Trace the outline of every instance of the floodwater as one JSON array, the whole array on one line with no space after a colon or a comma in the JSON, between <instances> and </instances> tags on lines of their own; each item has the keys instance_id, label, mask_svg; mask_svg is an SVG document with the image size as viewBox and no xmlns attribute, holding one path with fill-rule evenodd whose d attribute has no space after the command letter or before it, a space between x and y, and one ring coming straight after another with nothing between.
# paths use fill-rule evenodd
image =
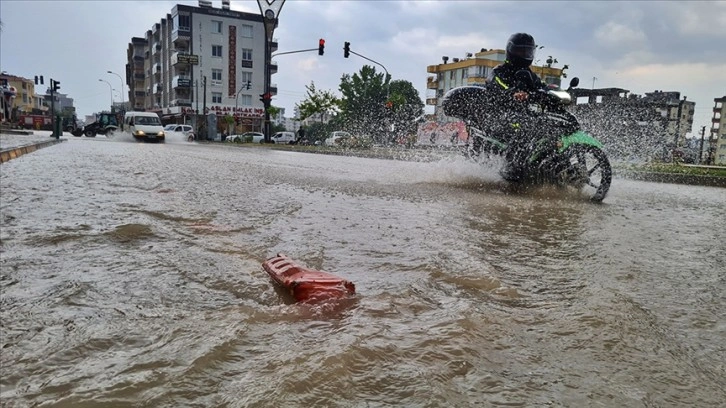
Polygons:
<instances>
[{"instance_id":1,"label":"floodwater","mask_svg":"<svg viewBox=\"0 0 726 408\"><path fill-rule=\"evenodd\" d=\"M726 402L726 246L724 242L726 189L640 182L616 178L608 196L600 206L578 196L547 188L515 190L500 181L494 169L446 156L422 161L397 161L187 143L145 144L100 138L76 138L1 165L0 404L4 407L332 407L603 406L716 407ZM260 263L281 252L309 267L322 269L355 282L357 293L351 300L300 306L272 284Z\"/></svg>"}]
</instances>

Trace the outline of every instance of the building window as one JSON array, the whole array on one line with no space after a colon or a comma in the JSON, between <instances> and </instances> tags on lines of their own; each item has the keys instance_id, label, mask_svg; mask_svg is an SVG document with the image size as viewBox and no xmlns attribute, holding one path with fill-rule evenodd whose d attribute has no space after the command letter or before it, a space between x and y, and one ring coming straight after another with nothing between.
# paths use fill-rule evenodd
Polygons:
<instances>
[{"instance_id":1,"label":"building window","mask_svg":"<svg viewBox=\"0 0 726 408\"><path fill-rule=\"evenodd\" d=\"M244 49L243 47L242 52L241 60L244 61L251 61L252 59L252 49Z\"/></svg>"},{"instance_id":2,"label":"building window","mask_svg":"<svg viewBox=\"0 0 726 408\"><path fill-rule=\"evenodd\" d=\"M212 76L211 85L214 86L221 86L222 84L222 70L220 69L212 69Z\"/></svg>"},{"instance_id":3,"label":"building window","mask_svg":"<svg viewBox=\"0 0 726 408\"><path fill-rule=\"evenodd\" d=\"M212 29L211 32L221 34L222 32L222 21L211 20Z\"/></svg>"},{"instance_id":4,"label":"building window","mask_svg":"<svg viewBox=\"0 0 726 408\"><path fill-rule=\"evenodd\" d=\"M240 94L240 104L244 106L248 106L252 105L252 99L251 95L246 95L242 94L241 96Z\"/></svg>"},{"instance_id":5,"label":"building window","mask_svg":"<svg viewBox=\"0 0 726 408\"><path fill-rule=\"evenodd\" d=\"M173 30L190 31L191 21L190 15L178 15L174 17L173 22L174 25Z\"/></svg>"},{"instance_id":6,"label":"building window","mask_svg":"<svg viewBox=\"0 0 726 408\"><path fill-rule=\"evenodd\" d=\"M243 71L241 74L241 77L242 85L246 85L249 81L251 84L252 80L252 73Z\"/></svg>"},{"instance_id":7,"label":"building window","mask_svg":"<svg viewBox=\"0 0 726 408\"><path fill-rule=\"evenodd\" d=\"M213 45L212 48L212 57L217 57L221 58L222 56L222 46L220 45Z\"/></svg>"},{"instance_id":8,"label":"building window","mask_svg":"<svg viewBox=\"0 0 726 408\"><path fill-rule=\"evenodd\" d=\"M222 93L220 92L212 92L212 103L222 103Z\"/></svg>"},{"instance_id":9,"label":"building window","mask_svg":"<svg viewBox=\"0 0 726 408\"><path fill-rule=\"evenodd\" d=\"M248 38L253 38L253 26L249 25L244 25L244 23L241 27L241 37Z\"/></svg>"}]
</instances>

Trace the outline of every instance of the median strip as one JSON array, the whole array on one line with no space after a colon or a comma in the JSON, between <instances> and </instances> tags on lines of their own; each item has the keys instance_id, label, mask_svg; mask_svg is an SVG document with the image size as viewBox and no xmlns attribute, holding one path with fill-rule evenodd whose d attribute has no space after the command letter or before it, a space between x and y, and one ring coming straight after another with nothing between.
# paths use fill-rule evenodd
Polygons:
<instances>
[{"instance_id":1,"label":"median strip","mask_svg":"<svg viewBox=\"0 0 726 408\"><path fill-rule=\"evenodd\" d=\"M55 139L53 140L47 141L25 145L17 147L0 150L0 163L4 163L8 161L29 153L36 151L36 150L66 141L66 139Z\"/></svg>"}]
</instances>

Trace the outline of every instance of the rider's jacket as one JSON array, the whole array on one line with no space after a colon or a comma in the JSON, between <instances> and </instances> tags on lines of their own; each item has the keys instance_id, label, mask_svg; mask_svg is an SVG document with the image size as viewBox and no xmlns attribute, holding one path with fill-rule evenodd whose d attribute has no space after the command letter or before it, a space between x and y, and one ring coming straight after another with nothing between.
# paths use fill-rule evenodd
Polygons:
<instances>
[{"instance_id":1,"label":"rider's jacket","mask_svg":"<svg viewBox=\"0 0 726 408\"><path fill-rule=\"evenodd\" d=\"M542 82L531 70L529 67L524 68L518 67L506 60L504 63L494 68L488 79L486 86L490 94L490 99L491 103L490 110L492 117L498 117L500 121L509 123L508 128L513 129L519 129L521 124L529 120L532 116L528 109L527 103L521 102L514 99L514 93L518 91L533 92L542 89L547 89L547 85ZM502 133L501 129L496 133Z\"/></svg>"},{"instance_id":2,"label":"rider's jacket","mask_svg":"<svg viewBox=\"0 0 726 408\"><path fill-rule=\"evenodd\" d=\"M504 63L494 68L487 81L487 86L492 92L501 94L501 98L497 98L499 103L510 104L514 107L520 107L525 104L517 103L513 98L513 93L517 91L533 92L542 89L547 89L547 85L542 82L537 75L534 74L529 67L525 68L518 67L506 60ZM524 74L529 75L532 80L524 80L520 77Z\"/></svg>"}]
</instances>

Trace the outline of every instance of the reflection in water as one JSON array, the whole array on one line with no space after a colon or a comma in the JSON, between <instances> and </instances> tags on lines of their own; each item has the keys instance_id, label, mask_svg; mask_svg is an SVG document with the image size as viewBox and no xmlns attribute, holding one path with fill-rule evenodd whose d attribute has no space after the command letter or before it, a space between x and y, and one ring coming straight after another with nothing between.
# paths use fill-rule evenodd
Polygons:
<instances>
[{"instance_id":1,"label":"reflection in water","mask_svg":"<svg viewBox=\"0 0 726 408\"><path fill-rule=\"evenodd\" d=\"M717 234L724 229L722 190L618 182L602 206L551 188L514 189L501 182L492 171L456 161L390 161L187 144L113 143L101 138L61 144L3 165L0 289L1 354L0 400L7 406L427 406L718 406L725 398L723 280L714 263L726 255ZM280 251L313 268L329 271L356 283L357 295L344 301L311 306L295 304L271 282L260 263ZM684 249L684 243L697 244L695 253Z\"/></svg>"}]
</instances>

